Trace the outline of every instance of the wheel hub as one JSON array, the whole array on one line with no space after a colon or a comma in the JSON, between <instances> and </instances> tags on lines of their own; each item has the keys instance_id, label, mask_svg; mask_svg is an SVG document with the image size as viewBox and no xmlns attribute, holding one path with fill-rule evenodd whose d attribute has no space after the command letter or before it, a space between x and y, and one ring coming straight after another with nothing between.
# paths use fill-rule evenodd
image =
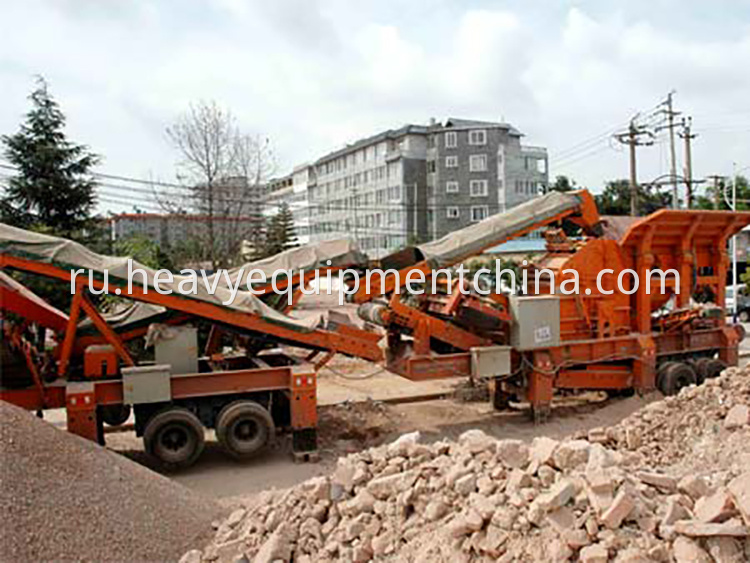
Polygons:
<instances>
[{"instance_id":1,"label":"wheel hub","mask_svg":"<svg viewBox=\"0 0 750 563\"><path fill-rule=\"evenodd\" d=\"M241 420L235 425L233 434L237 440L244 441L249 441L255 439L257 436L259 431L257 423L252 420Z\"/></svg>"},{"instance_id":2,"label":"wheel hub","mask_svg":"<svg viewBox=\"0 0 750 563\"><path fill-rule=\"evenodd\" d=\"M181 428L176 427L172 427L164 430L160 441L164 448L174 452L178 451L186 446L188 442L188 437L185 431Z\"/></svg>"}]
</instances>

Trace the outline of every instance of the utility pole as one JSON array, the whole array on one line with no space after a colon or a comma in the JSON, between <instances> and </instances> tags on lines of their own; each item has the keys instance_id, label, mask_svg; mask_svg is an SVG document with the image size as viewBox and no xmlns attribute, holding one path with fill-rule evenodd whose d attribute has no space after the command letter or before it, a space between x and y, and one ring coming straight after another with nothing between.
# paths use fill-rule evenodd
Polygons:
<instances>
[{"instance_id":1,"label":"utility pole","mask_svg":"<svg viewBox=\"0 0 750 563\"><path fill-rule=\"evenodd\" d=\"M645 127L636 125L638 114L631 119L627 132L615 134L614 138L621 143L629 145L630 175L630 216L638 216L638 189L636 159L636 146L642 146L653 145L653 134L645 129Z\"/></svg>"},{"instance_id":2,"label":"utility pole","mask_svg":"<svg viewBox=\"0 0 750 563\"><path fill-rule=\"evenodd\" d=\"M676 170L676 157L674 132L675 122L674 118L680 113L673 110L673 96L675 92L671 91L667 96L666 100L660 104L666 107L659 111L667 116L667 125L655 129L658 131L665 128L669 130L670 150L670 155L671 161L670 172L672 187L672 206L675 210L679 207L678 190L678 182Z\"/></svg>"},{"instance_id":3,"label":"utility pole","mask_svg":"<svg viewBox=\"0 0 750 563\"><path fill-rule=\"evenodd\" d=\"M712 175L707 177L707 180L712 180L714 189L714 207L717 211L721 209L721 204L723 196L719 189L719 182L723 180L726 177L719 175Z\"/></svg>"},{"instance_id":4,"label":"utility pole","mask_svg":"<svg viewBox=\"0 0 750 563\"><path fill-rule=\"evenodd\" d=\"M686 199L687 209L691 209L693 200L692 160L691 155L691 140L698 136L691 132L692 118L690 117L682 120L683 131L679 133L680 137L684 139L685 143L685 168L684 173L687 191Z\"/></svg>"}]
</instances>

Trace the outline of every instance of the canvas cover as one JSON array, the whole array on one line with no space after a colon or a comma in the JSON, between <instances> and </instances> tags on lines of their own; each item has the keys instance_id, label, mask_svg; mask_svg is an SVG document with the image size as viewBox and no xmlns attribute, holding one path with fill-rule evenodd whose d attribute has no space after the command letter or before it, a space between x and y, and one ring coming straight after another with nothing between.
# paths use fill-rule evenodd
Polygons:
<instances>
[{"instance_id":1,"label":"canvas cover","mask_svg":"<svg viewBox=\"0 0 750 563\"><path fill-rule=\"evenodd\" d=\"M306 272L326 267L343 268L351 266L364 265L367 261L367 256L360 251L353 237L346 237L301 246L284 251L268 258L246 263L229 271L230 278L234 284L239 275L242 274L241 285L246 285L249 274L252 270L259 270L264 273L269 283L275 271L291 271L295 277L302 269ZM259 275L255 274L253 279L258 279ZM280 275L279 279L285 279ZM224 276L221 281L225 281Z\"/></svg>"},{"instance_id":2,"label":"canvas cover","mask_svg":"<svg viewBox=\"0 0 750 563\"><path fill-rule=\"evenodd\" d=\"M366 263L367 256L359 250L352 236L297 247L258 261L248 262L227 272L233 285L241 274L240 285L245 286L252 270L261 270L270 284L273 275L277 270L291 271L294 279L303 271L307 272L327 266L344 268ZM142 302L133 302L102 316L115 331L125 331L148 322L157 322L169 313L164 307ZM218 275L218 284L227 284L225 275L212 274L209 278L211 284ZM88 329L92 323L89 319L84 319L78 326ZM259 276L256 272L253 279L257 280ZM280 276L281 281L286 276Z\"/></svg>"},{"instance_id":3,"label":"canvas cover","mask_svg":"<svg viewBox=\"0 0 750 563\"><path fill-rule=\"evenodd\" d=\"M155 322L174 313L164 307L144 302L127 301L120 304L110 311L101 315L110 327L116 331L125 331L151 322ZM95 327L90 319L86 317L78 323L78 328L87 331L96 331Z\"/></svg>"},{"instance_id":4,"label":"canvas cover","mask_svg":"<svg viewBox=\"0 0 750 563\"><path fill-rule=\"evenodd\" d=\"M428 262L435 268L450 266L466 258L477 255L487 248L513 238L521 231L551 217L580 205L580 198L575 194L556 192L550 193L514 207L504 213L492 215L480 222L450 233L438 240L416 246Z\"/></svg>"},{"instance_id":5,"label":"canvas cover","mask_svg":"<svg viewBox=\"0 0 750 563\"><path fill-rule=\"evenodd\" d=\"M0 253L43 263L48 263L60 268L70 270L85 269L87 274L90 269L99 280L108 271L109 282L123 288L123 298L127 290L128 278L128 257L113 257L95 253L84 246L71 240L33 232L0 223ZM172 283L164 282L164 276L160 277L160 286L163 290L172 289L172 295L186 299L206 302L216 306L241 313L257 315L265 320L294 330L309 331L313 329L312 323L291 318L273 309L264 303L256 296L246 291L238 291L234 301L230 303L231 291L219 283L212 294L208 291L199 273L196 293L180 294L179 283L190 278L174 274ZM154 277L157 271L134 261L131 268L143 270L146 274L146 283L149 292L154 291ZM141 274L134 276L133 283L140 285L144 284Z\"/></svg>"}]
</instances>

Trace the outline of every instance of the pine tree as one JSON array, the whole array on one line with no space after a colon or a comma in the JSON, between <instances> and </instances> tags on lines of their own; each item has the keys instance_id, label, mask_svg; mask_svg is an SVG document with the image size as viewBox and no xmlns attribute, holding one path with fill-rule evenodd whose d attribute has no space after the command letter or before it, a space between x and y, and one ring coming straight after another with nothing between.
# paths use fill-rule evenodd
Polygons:
<instances>
[{"instance_id":1,"label":"pine tree","mask_svg":"<svg viewBox=\"0 0 750 563\"><path fill-rule=\"evenodd\" d=\"M265 254L268 256L274 255L289 249L299 246L295 231L293 215L288 205L285 202L280 205L278 213L272 217L267 230L265 248Z\"/></svg>"},{"instance_id":2,"label":"pine tree","mask_svg":"<svg viewBox=\"0 0 750 563\"><path fill-rule=\"evenodd\" d=\"M5 147L5 157L18 171L9 181L9 187L0 203L1 221L17 226L35 229L67 237L74 237L91 224L91 214L95 204L94 183L89 171L99 160L97 156L89 152L87 147L70 142L64 134L65 118L57 103L49 93L46 82L40 77L36 88L29 97L33 105L17 134L1 136Z\"/></svg>"}]
</instances>

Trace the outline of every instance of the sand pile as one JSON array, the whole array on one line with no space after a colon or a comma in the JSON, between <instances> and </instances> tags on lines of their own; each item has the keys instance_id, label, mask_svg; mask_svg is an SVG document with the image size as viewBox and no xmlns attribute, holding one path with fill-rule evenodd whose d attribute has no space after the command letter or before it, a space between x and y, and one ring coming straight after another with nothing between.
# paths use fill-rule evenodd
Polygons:
<instances>
[{"instance_id":1,"label":"sand pile","mask_svg":"<svg viewBox=\"0 0 750 563\"><path fill-rule=\"evenodd\" d=\"M212 533L211 522L223 513L217 504L119 455L81 438L55 428L16 407L0 401L0 559L10 561L71 560L163 561L179 559L187 545L202 545Z\"/></svg>"}]
</instances>

